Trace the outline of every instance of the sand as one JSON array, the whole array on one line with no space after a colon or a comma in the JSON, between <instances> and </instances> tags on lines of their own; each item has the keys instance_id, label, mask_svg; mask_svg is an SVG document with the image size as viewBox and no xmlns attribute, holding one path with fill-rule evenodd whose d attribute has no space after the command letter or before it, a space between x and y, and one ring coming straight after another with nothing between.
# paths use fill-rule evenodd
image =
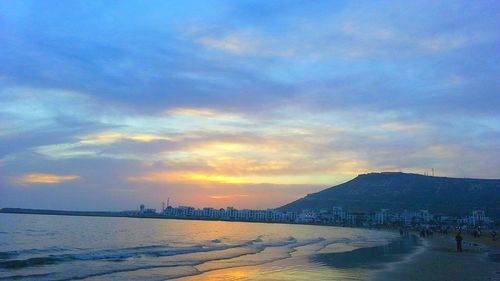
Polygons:
<instances>
[{"instance_id":1,"label":"sand","mask_svg":"<svg viewBox=\"0 0 500 281\"><path fill-rule=\"evenodd\" d=\"M374 281L412 280L417 281L470 281L493 280L500 281L500 262L493 262L488 255L500 252L498 241L493 242L485 238L476 239L471 237L465 237L463 249L464 251L460 253L456 252L456 245L452 236L443 236L438 234L431 238L425 238L420 249L412 256L401 262L391 264L388 268L374 273L370 279Z\"/></svg>"}]
</instances>

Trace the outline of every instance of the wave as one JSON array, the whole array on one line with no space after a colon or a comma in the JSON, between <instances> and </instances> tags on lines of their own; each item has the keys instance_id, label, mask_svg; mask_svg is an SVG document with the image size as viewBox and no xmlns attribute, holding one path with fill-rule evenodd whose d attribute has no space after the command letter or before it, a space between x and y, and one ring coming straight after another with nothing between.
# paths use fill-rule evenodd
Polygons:
<instances>
[{"instance_id":1,"label":"wave","mask_svg":"<svg viewBox=\"0 0 500 281\"><path fill-rule=\"evenodd\" d=\"M174 261L169 263L161 262L161 264L154 264L138 266L128 266L121 268L117 268L109 270L95 272L77 275L73 275L69 277L57 277L57 275L52 274L36 275L19 275L4 277L0 277L0 280L4 280L21 279L26 278L30 280L35 277L41 277L43 276L48 277L49 280L59 281L80 280L89 278L94 277L105 276L105 275L143 270L159 268L171 268L181 266L192 266L193 268L198 265L208 262L236 258L247 255L252 254L256 254L262 252L266 247L257 247L255 248L243 253L237 253L230 255L222 257L197 260L189 261ZM176 277L183 277L183 275L180 275Z\"/></svg>"},{"instance_id":2,"label":"wave","mask_svg":"<svg viewBox=\"0 0 500 281\"><path fill-rule=\"evenodd\" d=\"M320 236L318 238L300 241L293 239L286 238L280 241L261 242L257 242L256 239L238 244L212 247L200 246L178 249L166 249L164 245L153 245L119 249L117 253L116 250L106 250L74 255L63 255L39 257L22 260L13 260L0 262L0 267L15 269L26 267L48 265L66 261L77 260L83 261L107 260L105 261L120 259L118 258L141 255L157 257L204 252L241 248L241 251L231 251L213 256L195 256L183 261L177 258L174 260L149 260L150 264L138 266L131 266L130 263L113 265L113 269L94 272L90 271L80 275L65 276L55 273L55 275L46 276L46 280L75 280L112 274L142 270L183 266L188 266L192 267L195 275L214 270L236 266L242 266L262 264L290 257L292 252L298 247L310 244L319 243L326 240ZM200 270L199 266L216 261L236 259L243 256L259 254L267 249L275 247L283 247L285 251L280 251L276 255L260 257L249 261L241 261L234 263L216 265L211 264L206 270ZM18 275L15 279L30 279L30 277ZM14 276L0 278L0 280L8 280ZM44 279L41 275L37 280L43 280ZM189 276L190 274L176 277ZM135 250L137 252L126 252ZM260 237L258 241L263 241Z\"/></svg>"},{"instance_id":3,"label":"wave","mask_svg":"<svg viewBox=\"0 0 500 281\"><path fill-rule=\"evenodd\" d=\"M263 242L263 239L261 238L265 237L263 235L259 235L256 239L252 240L252 242Z\"/></svg>"},{"instance_id":4,"label":"wave","mask_svg":"<svg viewBox=\"0 0 500 281\"><path fill-rule=\"evenodd\" d=\"M43 273L39 274L21 275L15 275L4 277L0 277L0 280L20 280L24 279L33 280L38 280L44 277L48 277L52 274L48 273Z\"/></svg>"},{"instance_id":5,"label":"wave","mask_svg":"<svg viewBox=\"0 0 500 281\"><path fill-rule=\"evenodd\" d=\"M12 260L8 260L23 254L43 254L48 252L61 251L66 250L59 248L46 249L42 250L36 249L31 249L19 251L5 252L0 252L0 268L20 268L43 265L53 264L68 261L96 261L100 260L113 261L123 261L130 258L141 257L160 257L173 256L183 254L197 253L215 251L219 251L236 248L248 247L258 242L251 240L239 244L207 246L208 245L197 245L190 247L182 248L168 247L168 245L152 245L132 247L127 248L92 251L82 253L51 255Z\"/></svg>"},{"instance_id":6,"label":"wave","mask_svg":"<svg viewBox=\"0 0 500 281\"><path fill-rule=\"evenodd\" d=\"M30 249L17 250L13 251L0 252L0 260L13 259L11 258L18 257L24 255L34 255L51 253L56 252L61 252L66 251L71 249L67 249L58 247L47 247L49 248L40 249L36 248Z\"/></svg>"},{"instance_id":7,"label":"wave","mask_svg":"<svg viewBox=\"0 0 500 281\"><path fill-rule=\"evenodd\" d=\"M349 238L337 238L339 239L335 239L329 240L325 239L320 248L316 249L316 252L320 252L328 247L332 245L339 244L349 244L353 243L354 240L353 240Z\"/></svg>"},{"instance_id":8,"label":"wave","mask_svg":"<svg viewBox=\"0 0 500 281\"><path fill-rule=\"evenodd\" d=\"M158 260L156 264L152 264L136 266L132 266L129 264L121 266L119 265L113 269L69 276L65 277L52 275L47 277L48 280L66 281L67 280L80 280L88 278L123 273L160 268L172 268L182 266L192 267L192 273L185 273L168 276L168 278L178 278L202 274L210 271L235 267L255 265L259 265L285 259L291 257L291 254L296 251L296 248L306 245L323 242L324 238L319 237L314 239L299 241L295 239L285 239L285 241L277 241L265 243L256 243L245 247L243 252L238 252L234 253L229 252L224 255L220 256L183 261L176 260L172 261ZM259 256L254 259L246 260L237 262L233 260L246 256L257 255L268 249L274 247L284 247L283 251L270 255ZM213 263L219 261L228 261L232 261L228 263ZM241 245L246 245L249 243L242 243Z\"/></svg>"},{"instance_id":9,"label":"wave","mask_svg":"<svg viewBox=\"0 0 500 281\"><path fill-rule=\"evenodd\" d=\"M44 265L53 264L61 260L63 260L59 257L52 257L48 256L50 257L41 257L31 258L23 260L9 260L0 262L0 267L11 269L15 269L27 267Z\"/></svg>"},{"instance_id":10,"label":"wave","mask_svg":"<svg viewBox=\"0 0 500 281\"><path fill-rule=\"evenodd\" d=\"M68 261L96 261L100 260L113 261L123 261L129 258L144 256L148 256L157 257L199 252L215 250L221 249L223 247L219 247L211 249L204 249L202 245L197 247L193 247L181 249L157 249L156 247L137 249L106 250L76 254L69 254L53 255L14 260L4 260L0 261L0 268L20 268L43 265L53 264Z\"/></svg>"},{"instance_id":11,"label":"wave","mask_svg":"<svg viewBox=\"0 0 500 281\"><path fill-rule=\"evenodd\" d=\"M0 252L0 260L1 260L9 259L16 256L18 255L14 252Z\"/></svg>"},{"instance_id":12,"label":"wave","mask_svg":"<svg viewBox=\"0 0 500 281\"><path fill-rule=\"evenodd\" d=\"M53 252L69 250L71 249L58 247L52 246L54 247L40 248L36 248L24 249L20 250L12 251L9 253L27 254L31 254L49 252Z\"/></svg>"}]
</instances>

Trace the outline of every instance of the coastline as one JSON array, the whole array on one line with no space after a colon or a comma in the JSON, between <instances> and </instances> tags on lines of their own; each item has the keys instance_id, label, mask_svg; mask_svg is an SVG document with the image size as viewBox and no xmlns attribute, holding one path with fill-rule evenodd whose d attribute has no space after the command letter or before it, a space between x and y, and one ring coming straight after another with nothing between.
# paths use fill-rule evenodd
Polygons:
<instances>
[{"instance_id":1,"label":"coastline","mask_svg":"<svg viewBox=\"0 0 500 281\"><path fill-rule=\"evenodd\" d=\"M418 247L414 248L411 252L407 252L400 260L387 261L383 267L374 269L367 276L366 280L375 281L409 280L424 281L445 281L447 280L454 281L458 280L463 281L500 280L499 260L493 261L488 256L489 253L496 253L496 259L500 253L500 241L492 241L488 237L484 236L480 238L473 238L466 233L464 237L464 252L458 254L455 250L454 234L444 235L436 233L433 238L417 238L419 242ZM126 216L122 215L112 216L107 212L86 212L85 216L104 217L147 218L147 217ZM352 228L367 229L390 232L395 234L399 233L396 229L390 228L380 228L376 229L370 228L354 227ZM48 215L67 215L72 212L62 211L51 211ZM288 223L245 221L243 222L282 224L298 224L296 223ZM3 212L0 209L0 213L23 214L40 214L38 213ZM211 276L216 276L225 272L218 270L209 274ZM161 219L184 220L183 218L179 218L159 217ZM186 220L196 220L203 221L203 219L190 218ZM314 225L319 226L318 224L303 224L306 225ZM333 263L331 268L337 268ZM409 235L416 236L415 232ZM56 212L62 212L67 214L61 214ZM228 222L239 222L231 220ZM351 267L358 267L355 264ZM99 215L89 215L92 213ZM337 227L334 225L324 225Z\"/></svg>"},{"instance_id":2,"label":"coastline","mask_svg":"<svg viewBox=\"0 0 500 281\"><path fill-rule=\"evenodd\" d=\"M383 231L372 232L368 230L331 227L314 227L303 225L256 224L173 220L169 221L149 220L100 219L57 216L12 216L2 217L2 241L5 245L3 266L0 270L0 279L7 280L18 277L22 280L63 280L88 278L92 280L166 280L171 278L185 276L186 280L209 280L208 276L217 278L211 280L237 280L331 280L334 275L338 281L349 277L359 281L364 280L365 270L354 267L345 269L325 266L319 263L311 262L310 257L320 252L343 251L369 246L380 245L397 236Z\"/></svg>"},{"instance_id":3,"label":"coastline","mask_svg":"<svg viewBox=\"0 0 500 281\"><path fill-rule=\"evenodd\" d=\"M390 264L384 269L374 272L369 279L371 281L396 281L403 280L426 281L454 281L458 280L463 281L500 280L500 265L487 256L488 254L500 251L497 240L489 245L473 240L468 237L464 240L463 249L461 253L456 252L454 237L451 235L441 235L437 234L431 238L420 238L422 241L421 246L415 253L410 255L402 261Z\"/></svg>"}]
</instances>

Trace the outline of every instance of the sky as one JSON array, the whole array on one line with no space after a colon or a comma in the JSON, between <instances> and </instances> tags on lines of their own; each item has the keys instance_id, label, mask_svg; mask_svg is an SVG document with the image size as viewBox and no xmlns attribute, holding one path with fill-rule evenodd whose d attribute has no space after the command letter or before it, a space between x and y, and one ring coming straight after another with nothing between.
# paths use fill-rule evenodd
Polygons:
<instances>
[{"instance_id":1,"label":"sky","mask_svg":"<svg viewBox=\"0 0 500 281\"><path fill-rule=\"evenodd\" d=\"M428 172L434 169L436 175L457 177L500 178L500 16L499 1L89 1L0 1L0 207L15 207L83 210L133 210L141 203L157 209L169 198L172 205L273 209L305 195L351 179L359 174L379 171Z\"/></svg>"}]
</instances>

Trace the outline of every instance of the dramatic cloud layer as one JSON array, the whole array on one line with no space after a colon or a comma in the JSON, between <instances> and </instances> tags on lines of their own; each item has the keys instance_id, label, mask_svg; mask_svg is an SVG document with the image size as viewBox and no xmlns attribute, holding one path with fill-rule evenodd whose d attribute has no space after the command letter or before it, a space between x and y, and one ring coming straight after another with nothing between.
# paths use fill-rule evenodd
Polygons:
<instances>
[{"instance_id":1,"label":"dramatic cloud layer","mask_svg":"<svg viewBox=\"0 0 500 281\"><path fill-rule=\"evenodd\" d=\"M498 178L500 169L499 17L500 5L495 1L310 1L129 1L125 3L112 1L5 1L0 3L0 206L44 208L111 209L134 209L140 202L159 207L169 196L173 204L223 207L227 206L261 208L273 207L369 171L396 170L419 172L435 169L438 175Z\"/></svg>"}]
</instances>

